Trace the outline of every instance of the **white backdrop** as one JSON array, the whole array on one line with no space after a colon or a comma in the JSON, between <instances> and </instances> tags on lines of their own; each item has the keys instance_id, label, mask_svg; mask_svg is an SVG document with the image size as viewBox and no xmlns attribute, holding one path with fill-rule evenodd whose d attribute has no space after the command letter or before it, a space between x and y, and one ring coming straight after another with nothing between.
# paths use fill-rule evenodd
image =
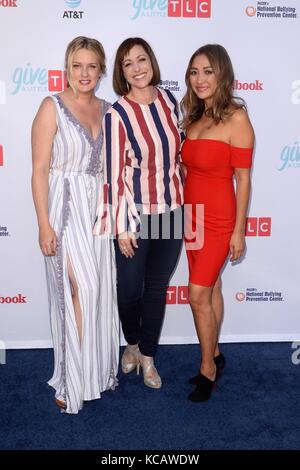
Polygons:
<instances>
[{"instance_id":1,"label":"white backdrop","mask_svg":"<svg viewBox=\"0 0 300 470\"><path fill-rule=\"evenodd\" d=\"M0 75L0 338L8 348L47 347L51 346L44 265L37 241L37 228L30 187L31 167L30 130L33 118L42 99L53 92L53 83L61 91L60 79L65 49L69 41L79 35L93 36L102 42L106 50L108 71L97 94L113 102L116 98L110 85L114 54L121 41L130 36L142 36L151 43L161 66L163 85L170 87L180 101L185 91L184 76L187 63L194 50L206 43L219 43L226 47L234 64L238 94L246 100L256 134L256 148L253 175L253 189L249 217L246 259L235 267L228 264L223 276L225 312L221 341L277 341L296 340L300 338L299 306L299 272L300 128L300 52L300 0L271 0L267 1L237 0L0 0L0 38L1 50ZM187 343L196 341L191 312L186 302L187 264L184 251L169 290L166 316L161 343Z\"/></svg>"}]
</instances>

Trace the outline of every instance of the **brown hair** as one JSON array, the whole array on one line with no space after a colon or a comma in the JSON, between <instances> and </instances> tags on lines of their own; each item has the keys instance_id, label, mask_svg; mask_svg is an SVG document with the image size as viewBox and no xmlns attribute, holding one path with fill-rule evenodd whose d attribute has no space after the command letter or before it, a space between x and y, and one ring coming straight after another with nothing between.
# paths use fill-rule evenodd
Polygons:
<instances>
[{"instance_id":1,"label":"brown hair","mask_svg":"<svg viewBox=\"0 0 300 470\"><path fill-rule=\"evenodd\" d=\"M185 81L187 89L186 93L181 102L181 107L183 111L184 117L182 125L185 129L191 124L201 118L204 113L213 119L216 124L230 116L235 109L246 108L244 100L233 96L234 72L230 58L226 50L223 46L216 44L208 44L201 47L195 51L190 60L185 75ZM216 90L211 108L205 110L205 102L197 96L192 89L190 83L190 72L194 59L200 55L204 55L208 58L209 62L215 73L218 85Z\"/></svg>"},{"instance_id":2,"label":"brown hair","mask_svg":"<svg viewBox=\"0 0 300 470\"><path fill-rule=\"evenodd\" d=\"M70 81L71 74L72 68L72 60L75 53L76 52L81 49L85 49L93 51L97 56L99 63L101 75L106 72L105 57L105 53L104 49L102 45L99 41L95 39L82 36L78 36L71 41L68 45L65 55L65 69L67 73L67 82L68 86L71 86Z\"/></svg>"},{"instance_id":3,"label":"brown hair","mask_svg":"<svg viewBox=\"0 0 300 470\"><path fill-rule=\"evenodd\" d=\"M126 95L129 91L127 82L124 76L122 67L123 61L125 57L130 51L133 47L137 45L142 47L148 56L149 56L153 71L153 76L150 85L157 86L160 82L160 71L158 63L154 53L151 47L144 39L137 37L132 37L134 38L129 38L123 41L117 50L115 59L113 75L113 86L114 90L117 94L121 96Z\"/></svg>"}]
</instances>

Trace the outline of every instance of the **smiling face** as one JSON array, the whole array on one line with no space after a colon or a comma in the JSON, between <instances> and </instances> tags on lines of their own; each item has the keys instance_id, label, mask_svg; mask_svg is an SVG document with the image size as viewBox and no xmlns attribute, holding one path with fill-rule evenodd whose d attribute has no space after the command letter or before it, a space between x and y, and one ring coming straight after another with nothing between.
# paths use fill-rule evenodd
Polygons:
<instances>
[{"instance_id":1,"label":"smiling face","mask_svg":"<svg viewBox=\"0 0 300 470\"><path fill-rule=\"evenodd\" d=\"M101 74L99 59L97 55L94 51L87 49L82 48L76 51L73 55L71 63L70 72L70 81L73 88L77 91L82 93L86 93L94 90L97 85L99 78L100 72Z\"/></svg>"},{"instance_id":2,"label":"smiling face","mask_svg":"<svg viewBox=\"0 0 300 470\"><path fill-rule=\"evenodd\" d=\"M191 65L189 77L191 87L194 92L200 99L204 100L207 106L211 106L216 90L218 86L218 81L215 72L210 63L206 55L202 54L195 57Z\"/></svg>"},{"instance_id":3,"label":"smiling face","mask_svg":"<svg viewBox=\"0 0 300 470\"><path fill-rule=\"evenodd\" d=\"M139 45L136 45L131 48L129 52L124 58L122 64L122 68L124 76L126 80L132 88L143 89L149 86L153 77L153 69L151 61L149 55L145 51L143 47Z\"/></svg>"}]
</instances>

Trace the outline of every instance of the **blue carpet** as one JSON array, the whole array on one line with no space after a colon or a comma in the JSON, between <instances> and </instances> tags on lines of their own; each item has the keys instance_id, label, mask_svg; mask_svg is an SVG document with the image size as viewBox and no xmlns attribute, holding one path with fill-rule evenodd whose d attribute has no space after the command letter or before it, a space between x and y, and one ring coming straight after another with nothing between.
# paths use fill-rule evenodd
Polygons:
<instances>
[{"instance_id":1,"label":"blue carpet","mask_svg":"<svg viewBox=\"0 0 300 470\"><path fill-rule=\"evenodd\" d=\"M196 373L199 360L199 349L196 345L160 346L156 361L157 367L163 379L163 389L153 390L143 386L142 376L119 374L119 386L116 390L103 393L101 400L86 402L82 411L77 415L61 414L54 404L54 392L45 383L52 375L53 350L7 350L6 365L0 365L0 423L0 449L37 449L160 450L187 450L300 449L300 365L294 365L291 360L291 343L250 343L244 344L224 344L221 349L228 361L218 389L207 403L190 403L186 397L193 388L186 380Z\"/></svg>"}]
</instances>

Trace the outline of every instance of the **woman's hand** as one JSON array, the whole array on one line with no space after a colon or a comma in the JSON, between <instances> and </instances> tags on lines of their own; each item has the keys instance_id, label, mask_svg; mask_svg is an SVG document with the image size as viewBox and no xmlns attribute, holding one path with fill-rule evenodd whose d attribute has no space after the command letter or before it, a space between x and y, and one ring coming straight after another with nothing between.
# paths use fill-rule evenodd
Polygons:
<instances>
[{"instance_id":1,"label":"woman's hand","mask_svg":"<svg viewBox=\"0 0 300 470\"><path fill-rule=\"evenodd\" d=\"M56 255L57 241L56 233L54 231L50 225L49 226L42 228L40 228L39 233L39 243L41 250L45 257L46 256L52 256Z\"/></svg>"},{"instance_id":2,"label":"woman's hand","mask_svg":"<svg viewBox=\"0 0 300 470\"><path fill-rule=\"evenodd\" d=\"M242 233L237 233L233 232L230 242L230 261L236 261L241 258L244 252L245 248L245 235Z\"/></svg>"},{"instance_id":3,"label":"woman's hand","mask_svg":"<svg viewBox=\"0 0 300 470\"><path fill-rule=\"evenodd\" d=\"M135 253L133 248L138 248L138 245L135 236L135 234L131 232L123 232L123 233L119 235L118 240L119 247L121 252L126 258L130 257L132 259Z\"/></svg>"}]
</instances>

